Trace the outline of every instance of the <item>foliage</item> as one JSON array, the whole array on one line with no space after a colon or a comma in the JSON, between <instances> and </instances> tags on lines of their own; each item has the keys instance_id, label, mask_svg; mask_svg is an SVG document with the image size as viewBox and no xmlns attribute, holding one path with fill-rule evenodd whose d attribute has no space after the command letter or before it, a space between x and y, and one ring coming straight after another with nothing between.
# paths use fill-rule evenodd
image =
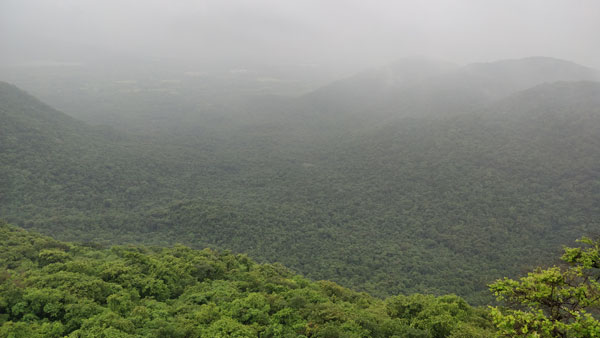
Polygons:
<instances>
[{"instance_id":1,"label":"foliage","mask_svg":"<svg viewBox=\"0 0 600 338\"><path fill-rule=\"evenodd\" d=\"M495 323L504 337L600 337L600 322L598 318L600 307L600 239L593 240L585 237L580 241L589 246L582 248L566 248L562 260L568 263L567 267L561 267L555 266L544 270L538 269L517 281L506 278L491 285L490 288L501 301L505 301L509 307L492 307L492 315Z\"/></svg>"},{"instance_id":2,"label":"foliage","mask_svg":"<svg viewBox=\"0 0 600 338\"><path fill-rule=\"evenodd\" d=\"M472 337L492 337L491 323L485 311L473 308L458 296L398 296L383 300L347 289L328 281L312 282L291 272L279 265L257 264L245 256L210 250L195 250L179 245L169 248L157 248L133 246L116 246L109 249L98 249L88 246L60 242L4 224L0 224L0 337L323 337L459 337L467 332L477 332ZM57 261L48 261L48 252L61 258Z\"/></svg>"},{"instance_id":3,"label":"foliage","mask_svg":"<svg viewBox=\"0 0 600 338\"><path fill-rule=\"evenodd\" d=\"M298 107L291 103L263 115L264 119L225 129L213 121L187 132L154 132L148 126L140 136L83 124L43 104L13 86L0 85L0 215L9 222L66 240L91 241L103 244L143 243L150 245L172 245L179 242L197 249L208 247L246 253L260 262L280 262L312 279L326 279L382 297L400 293L458 294L473 304L485 304L491 300L485 283L503 276L513 276L534 266L552 264L551 253L570 241L600 227L600 132L600 85L592 83L560 83L535 88L485 107L452 116L397 118L390 111L386 119L320 113L320 107ZM168 105L155 103L157 114Z\"/></svg>"}]
</instances>

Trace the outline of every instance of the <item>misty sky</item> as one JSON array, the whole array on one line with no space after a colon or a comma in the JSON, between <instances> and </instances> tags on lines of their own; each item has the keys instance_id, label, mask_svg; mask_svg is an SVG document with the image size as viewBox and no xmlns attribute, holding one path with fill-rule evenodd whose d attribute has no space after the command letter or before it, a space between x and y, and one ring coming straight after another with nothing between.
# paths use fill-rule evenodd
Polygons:
<instances>
[{"instance_id":1,"label":"misty sky","mask_svg":"<svg viewBox=\"0 0 600 338\"><path fill-rule=\"evenodd\" d=\"M567 59L600 69L600 0L567 0L437 1L281 0L33 0L0 0L0 47L4 64L42 60L83 63L104 58L143 59L193 63L202 66L248 67L264 65L300 65L354 69L381 65L405 56L422 56L462 63L541 55Z\"/></svg>"}]
</instances>

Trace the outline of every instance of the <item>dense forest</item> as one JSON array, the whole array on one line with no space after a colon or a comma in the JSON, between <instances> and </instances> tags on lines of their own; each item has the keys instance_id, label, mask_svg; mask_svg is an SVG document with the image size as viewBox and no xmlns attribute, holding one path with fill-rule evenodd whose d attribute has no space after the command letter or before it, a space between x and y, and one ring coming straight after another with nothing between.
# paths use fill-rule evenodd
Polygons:
<instances>
[{"instance_id":1,"label":"dense forest","mask_svg":"<svg viewBox=\"0 0 600 338\"><path fill-rule=\"evenodd\" d=\"M0 338L227 338L600 338L600 19L600 0L534 0L530 1L460 0L349 1L345 0L177 0L0 0Z\"/></svg>"},{"instance_id":2,"label":"dense forest","mask_svg":"<svg viewBox=\"0 0 600 338\"><path fill-rule=\"evenodd\" d=\"M588 81L598 75L591 69L555 59L533 58L448 69L448 65L419 60L405 60L382 70L368 71L300 97L269 101L254 99L244 114L232 108L229 119L214 121L200 111L195 122L183 123L175 130L166 125L163 130L140 123L142 133L85 124L54 109L8 83L0 85L0 202L1 217L14 224L65 240L162 245L181 243L197 249L208 247L244 253L261 262L279 262L311 279L326 279L379 296L416 292L440 295L454 292L474 304L485 304L491 300L485 284L503 276L515 276L541 264L551 264L563 245L600 229L600 157L600 84ZM175 99L166 97L166 104L147 109L157 115ZM131 106L139 94L134 92L122 109ZM343 105L344 99L357 98L354 105ZM142 121L135 111L125 115ZM120 105L122 98L105 104Z\"/></svg>"},{"instance_id":3,"label":"dense forest","mask_svg":"<svg viewBox=\"0 0 600 338\"><path fill-rule=\"evenodd\" d=\"M0 82L0 218L13 225L0 224L0 337L199 337L495 337L593 337L598 334L598 240L600 223L600 76L597 71L564 61L543 57L459 66L414 58L345 78L300 96L276 96L250 92L243 82L239 94L228 86L236 81L195 85L168 81L169 90L123 89L128 83L69 94L69 80L59 92L42 84L57 74L43 74L30 84L39 95L83 121L66 114L11 84ZM580 237L588 249L567 248L561 259L560 251ZM191 93L205 87L212 90L196 96ZM97 111L115 111L105 117Z\"/></svg>"},{"instance_id":4,"label":"dense forest","mask_svg":"<svg viewBox=\"0 0 600 338\"><path fill-rule=\"evenodd\" d=\"M94 245L80 245L58 241L2 224L0 230L0 336L7 337L245 337L492 337L491 319L485 311L473 308L457 296L434 297L430 295L395 296L383 300L350 290L328 281L314 282L294 274L280 265L257 264L246 256L206 249L199 251L181 245L170 248L121 246L104 249Z\"/></svg>"},{"instance_id":5,"label":"dense forest","mask_svg":"<svg viewBox=\"0 0 600 338\"><path fill-rule=\"evenodd\" d=\"M384 300L350 290L329 281L314 282L295 274L279 264L257 264L245 255L237 255L226 251L196 250L180 245L169 248L162 247L118 246L104 248L98 243L77 244L61 242L0 222L0 336L14 338L39 337L389 337L427 338L462 337L597 337L600 333L600 322L597 317L600 306L600 240L582 239L584 247L566 248L562 259L566 264L544 270L538 269L517 281L506 278L490 285L490 289L505 305L486 308L474 308L457 295L436 296L419 294L390 296Z\"/></svg>"}]
</instances>

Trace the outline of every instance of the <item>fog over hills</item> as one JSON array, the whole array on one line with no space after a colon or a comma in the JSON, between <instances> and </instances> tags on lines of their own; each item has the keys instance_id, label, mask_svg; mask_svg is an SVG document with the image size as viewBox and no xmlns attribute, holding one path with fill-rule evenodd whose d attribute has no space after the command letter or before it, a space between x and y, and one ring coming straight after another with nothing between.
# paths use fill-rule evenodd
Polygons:
<instances>
[{"instance_id":1,"label":"fog over hills","mask_svg":"<svg viewBox=\"0 0 600 338\"><path fill-rule=\"evenodd\" d=\"M333 110L342 113L350 112L360 115L385 113L397 115L435 115L467 112L493 101L539 84L561 81L581 81L585 80L596 81L600 80L600 72L568 61L541 57L530 58L471 64L462 67L454 66L450 64L422 59L405 59L386 67L361 73L353 77L333 83L307 95L305 99L316 110L325 112Z\"/></svg>"},{"instance_id":2,"label":"fog over hills","mask_svg":"<svg viewBox=\"0 0 600 338\"><path fill-rule=\"evenodd\" d=\"M0 337L151 337L496 337L590 337L599 332L598 245L600 230L600 48L600 2L591 0L423 1L329 1L110 0L2 0L0 10L0 234L0 317ZM543 271L559 262L561 249L586 236L587 249L566 249L565 264ZM522 283L506 279L528 275Z\"/></svg>"},{"instance_id":3,"label":"fog over hills","mask_svg":"<svg viewBox=\"0 0 600 338\"><path fill-rule=\"evenodd\" d=\"M17 85L61 111L94 124L104 124L141 132L184 125L205 125L207 121L224 120L229 125L251 110L272 107L272 96L295 97L327 86L313 95L314 100L328 101L317 94L331 83L368 69L376 71L363 73L357 84L342 82L360 92L346 93L348 101L335 104L353 108L357 100L375 100L377 95L397 96L390 82L399 87L398 74L430 77L425 65L395 63L407 56L421 55L434 60L448 60L451 65L431 65L430 71L447 70L454 65L462 72L475 72L470 76L457 74L456 88L447 88L452 79L434 81L401 97L399 107L388 107L399 103L387 97L381 109L436 111L438 103L451 111L459 111L479 103L465 101L482 100L535 84L520 82L531 74L533 83L542 81L523 60L496 65L495 60L517 59L530 55L551 56L600 69L600 46L595 42L600 26L595 15L600 9L596 0L582 0L576 7L561 0L510 1L501 3L493 1L418 1L365 3L361 1L306 1L283 4L273 0L223 2L218 0L184 1L166 6L163 0L151 0L142 4L134 0L116 1L63 0L58 5L38 0L4 0L0 6L0 38L3 48L0 58L0 79ZM548 59L546 69L556 66L556 80L571 80L558 70L573 71ZM499 73L506 83L488 83L489 77ZM433 94L443 97L431 103L426 102ZM482 86L477 98L470 89ZM397 74L378 79L378 73ZM248 101L258 107L248 109ZM521 88L512 88L519 81ZM316 107L327 111L334 108Z\"/></svg>"}]
</instances>

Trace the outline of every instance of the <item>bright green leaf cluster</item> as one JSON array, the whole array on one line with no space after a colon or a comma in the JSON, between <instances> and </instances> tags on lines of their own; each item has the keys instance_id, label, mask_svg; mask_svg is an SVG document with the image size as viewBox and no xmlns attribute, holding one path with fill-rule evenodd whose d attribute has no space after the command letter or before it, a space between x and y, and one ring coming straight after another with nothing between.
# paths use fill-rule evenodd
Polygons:
<instances>
[{"instance_id":1,"label":"bright green leaf cluster","mask_svg":"<svg viewBox=\"0 0 600 338\"><path fill-rule=\"evenodd\" d=\"M582 238L581 242L588 246L581 248L566 248L562 260L568 263L566 267L553 266L547 269L538 269L517 281L507 278L498 281L490 286L491 291L497 296L498 300L506 303L508 307L491 307L491 313L495 324L504 337L600 337L600 322L597 317L600 306L600 239Z\"/></svg>"},{"instance_id":2,"label":"bright green leaf cluster","mask_svg":"<svg viewBox=\"0 0 600 338\"><path fill-rule=\"evenodd\" d=\"M457 296L436 297L420 295L392 297L384 301L365 294L355 292L328 281L313 282L294 274L280 265L257 264L246 256L208 250L195 250L182 246L159 248L124 246L102 249L82 245L66 244L0 223L0 337L183 337L412 337L416 338L451 337L492 337L491 322L484 310L473 308Z\"/></svg>"}]
</instances>

